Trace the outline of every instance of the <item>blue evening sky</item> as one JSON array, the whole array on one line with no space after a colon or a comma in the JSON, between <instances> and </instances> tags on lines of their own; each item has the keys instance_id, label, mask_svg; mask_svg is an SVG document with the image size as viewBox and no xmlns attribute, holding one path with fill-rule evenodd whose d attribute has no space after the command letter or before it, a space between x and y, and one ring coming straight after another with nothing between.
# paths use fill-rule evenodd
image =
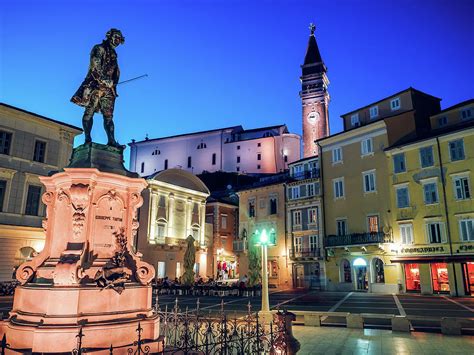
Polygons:
<instances>
[{"instance_id":1,"label":"blue evening sky","mask_svg":"<svg viewBox=\"0 0 474 355\"><path fill-rule=\"evenodd\" d=\"M2 0L0 15L0 101L81 127L82 109L68 101L86 75L90 50L94 44L101 42L110 27L120 28L126 38L125 44L117 49L123 80L147 73L150 77L120 86L115 115L117 138L122 143L128 143L133 138L142 141L147 133L151 138L242 124L246 129L286 123L291 132L301 133L301 105L298 93L300 89L299 77L309 35L308 23L316 22L316 36L323 59L327 65L331 96L330 111L331 134L342 129L340 115L411 86L441 98L443 108L474 97L474 0L406 0L272 1L202 0L174 1L104 1ZM105 142L101 117L96 115L93 137L96 141ZM80 136L75 145L83 142Z\"/></svg>"}]
</instances>

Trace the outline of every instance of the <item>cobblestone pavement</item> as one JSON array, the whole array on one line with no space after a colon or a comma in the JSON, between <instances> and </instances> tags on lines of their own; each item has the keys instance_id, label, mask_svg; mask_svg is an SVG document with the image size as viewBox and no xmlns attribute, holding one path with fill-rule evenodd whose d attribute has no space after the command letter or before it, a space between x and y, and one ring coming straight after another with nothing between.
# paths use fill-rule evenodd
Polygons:
<instances>
[{"instance_id":1,"label":"cobblestone pavement","mask_svg":"<svg viewBox=\"0 0 474 355\"><path fill-rule=\"evenodd\" d=\"M359 355L357 354L405 355L409 354L416 355L428 354L430 355L447 354L451 355L462 354L474 354L474 336L449 336L432 333L423 333L419 332L405 333L393 332L389 330L371 329L350 329L339 327L322 327L294 326L294 335L299 341L301 345L298 355L322 354L326 355L347 354Z\"/></svg>"}]
</instances>

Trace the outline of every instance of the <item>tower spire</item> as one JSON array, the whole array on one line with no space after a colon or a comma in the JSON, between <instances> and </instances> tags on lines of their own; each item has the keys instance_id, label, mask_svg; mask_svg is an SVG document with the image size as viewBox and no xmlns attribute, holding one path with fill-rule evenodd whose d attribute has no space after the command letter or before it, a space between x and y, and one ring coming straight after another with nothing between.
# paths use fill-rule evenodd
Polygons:
<instances>
[{"instance_id":1,"label":"tower spire","mask_svg":"<svg viewBox=\"0 0 474 355\"><path fill-rule=\"evenodd\" d=\"M329 134L329 120L328 107L330 98L327 89L329 82L326 74L327 70L320 53L314 33L315 33L316 27L312 22L309 26L310 34L302 68L302 76L300 77L302 88L300 95L302 101L303 115L303 147L304 157L310 157L318 154L315 140L325 137Z\"/></svg>"}]
</instances>

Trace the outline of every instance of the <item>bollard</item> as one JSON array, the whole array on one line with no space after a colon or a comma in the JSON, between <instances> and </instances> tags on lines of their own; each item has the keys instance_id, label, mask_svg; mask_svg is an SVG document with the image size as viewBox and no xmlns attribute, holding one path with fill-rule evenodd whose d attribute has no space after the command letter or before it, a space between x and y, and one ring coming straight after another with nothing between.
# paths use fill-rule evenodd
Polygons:
<instances>
[{"instance_id":1,"label":"bollard","mask_svg":"<svg viewBox=\"0 0 474 355\"><path fill-rule=\"evenodd\" d=\"M410 323L406 316L397 316L399 315L395 316L391 319L392 331L406 332L410 332L411 328L410 327Z\"/></svg>"},{"instance_id":2,"label":"bollard","mask_svg":"<svg viewBox=\"0 0 474 355\"><path fill-rule=\"evenodd\" d=\"M292 322L296 320L295 314L284 310L283 311L279 310L278 312L274 314L274 322L278 328L278 334L275 340L275 349L279 350L288 355L293 355L297 353L300 348L300 344L298 340L293 336L292 327Z\"/></svg>"},{"instance_id":3,"label":"bollard","mask_svg":"<svg viewBox=\"0 0 474 355\"><path fill-rule=\"evenodd\" d=\"M457 318L451 318L443 317L441 320L441 330L442 334L449 335L460 335L462 334L461 330L462 328L460 322Z\"/></svg>"},{"instance_id":4,"label":"bollard","mask_svg":"<svg viewBox=\"0 0 474 355\"><path fill-rule=\"evenodd\" d=\"M313 313L305 313L304 316L304 324L305 326L309 326L320 327L321 325L321 319L319 314Z\"/></svg>"},{"instance_id":5,"label":"bollard","mask_svg":"<svg viewBox=\"0 0 474 355\"><path fill-rule=\"evenodd\" d=\"M364 328L364 324L362 316L357 314L348 314L346 318L347 328L351 328L362 329Z\"/></svg>"}]
</instances>

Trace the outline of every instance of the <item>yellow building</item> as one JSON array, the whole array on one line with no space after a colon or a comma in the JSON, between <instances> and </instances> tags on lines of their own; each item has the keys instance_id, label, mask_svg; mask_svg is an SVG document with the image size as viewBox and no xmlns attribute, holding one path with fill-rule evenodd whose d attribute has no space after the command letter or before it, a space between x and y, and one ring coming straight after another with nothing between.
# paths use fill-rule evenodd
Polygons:
<instances>
[{"instance_id":1,"label":"yellow building","mask_svg":"<svg viewBox=\"0 0 474 355\"><path fill-rule=\"evenodd\" d=\"M391 209L391 186L388 181L389 169L385 149L390 146L409 139L429 130L429 116L440 111L439 99L414 89L410 88L386 98L343 115L344 131L317 141L320 151L321 176L323 193L323 216L327 259L326 266L326 290L354 290L385 293L398 292L400 285L400 264L391 261L394 257Z\"/></svg>"},{"instance_id":2,"label":"yellow building","mask_svg":"<svg viewBox=\"0 0 474 355\"><path fill-rule=\"evenodd\" d=\"M42 226L42 221L45 216L46 210L41 198L44 188L39 179L40 176L46 176L52 171L58 171L67 165L73 149L74 137L82 132L80 128L5 104L0 102L0 249L2 253L0 260L0 281L11 281L13 269L43 249L45 241L45 236Z\"/></svg>"},{"instance_id":3,"label":"yellow building","mask_svg":"<svg viewBox=\"0 0 474 355\"><path fill-rule=\"evenodd\" d=\"M239 235L249 243L253 239L252 236L259 231L266 230L270 235L270 239L275 241L275 246L268 246L268 260L269 286L281 288L291 287L291 278L287 252L289 248L286 238L285 221L285 190L286 186L283 181L288 177L285 173L268 178L248 189L244 189L238 192L239 200ZM239 271L240 275L249 275L249 257L240 257ZM244 249L248 256L248 244Z\"/></svg>"},{"instance_id":4,"label":"yellow building","mask_svg":"<svg viewBox=\"0 0 474 355\"><path fill-rule=\"evenodd\" d=\"M397 144L387 150L386 154L389 159L390 172L387 179L391 186L391 213L395 244L393 250L395 254L390 260L401 265L399 277L404 292L419 292L424 294L441 293L449 293L457 296L474 294L474 203L472 185L474 170L474 100L469 100L444 110L431 117L431 131L408 143Z\"/></svg>"}]
</instances>

